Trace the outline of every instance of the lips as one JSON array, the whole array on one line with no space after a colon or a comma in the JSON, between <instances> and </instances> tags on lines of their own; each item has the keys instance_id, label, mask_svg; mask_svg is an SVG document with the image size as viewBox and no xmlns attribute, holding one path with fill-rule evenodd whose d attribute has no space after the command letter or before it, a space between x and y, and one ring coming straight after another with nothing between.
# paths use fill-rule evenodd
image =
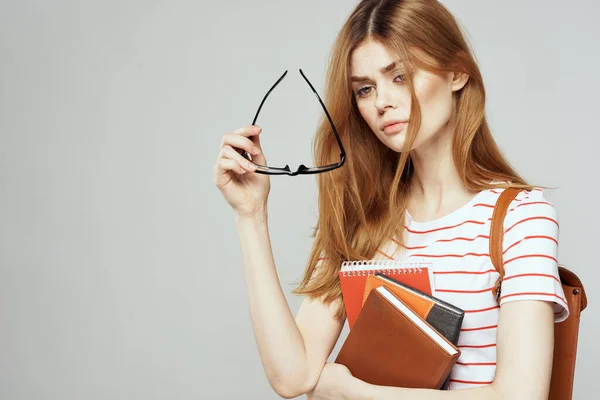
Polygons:
<instances>
[{"instance_id":1,"label":"lips","mask_svg":"<svg viewBox=\"0 0 600 400\"><path fill-rule=\"evenodd\" d=\"M390 121L382 125L382 129L385 134L393 134L403 130L407 123L407 121L395 120L397 121Z\"/></svg>"},{"instance_id":2,"label":"lips","mask_svg":"<svg viewBox=\"0 0 600 400\"><path fill-rule=\"evenodd\" d=\"M407 122L408 121L402 120L391 120L384 122L384 123L381 127L382 130L384 130L389 126L397 124L403 124Z\"/></svg>"}]
</instances>

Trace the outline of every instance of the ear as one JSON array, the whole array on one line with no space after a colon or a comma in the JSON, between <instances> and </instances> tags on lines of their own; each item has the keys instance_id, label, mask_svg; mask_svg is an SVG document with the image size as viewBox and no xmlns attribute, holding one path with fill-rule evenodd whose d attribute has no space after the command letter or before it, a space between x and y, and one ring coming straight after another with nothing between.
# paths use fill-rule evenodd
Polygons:
<instances>
[{"instance_id":1,"label":"ear","mask_svg":"<svg viewBox=\"0 0 600 400\"><path fill-rule=\"evenodd\" d=\"M466 84L469 78L469 76L465 73L458 72L454 72L453 74L452 72L452 81L451 83L452 91L457 91L462 89Z\"/></svg>"}]
</instances>

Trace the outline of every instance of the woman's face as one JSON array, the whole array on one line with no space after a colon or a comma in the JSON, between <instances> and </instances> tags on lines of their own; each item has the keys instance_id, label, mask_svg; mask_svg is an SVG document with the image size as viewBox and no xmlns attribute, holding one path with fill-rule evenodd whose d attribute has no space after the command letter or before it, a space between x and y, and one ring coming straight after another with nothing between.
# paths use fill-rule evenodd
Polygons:
<instances>
[{"instance_id":1,"label":"woman's face","mask_svg":"<svg viewBox=\"0 0 600 400\"><path fill-rule=\"evenodd\" d=\"M396 59L379 41L367 40L354 50L351 57L351 70L353 94L361 115L381 142L396 152L401 152L406 135L411 108L410 90L404 81L407 65ZM416 95L420 105L422 117L420 129L411 150L417 148L448 129L448 125L452 112L453 92L462 88L467 80L466 76L460 77L452 72L442 76L419 69L413 69L413 79ZM384 125L392 121L400 121L400 123L384 129ZM416 50L420 55L424 55L420 50Z\"/></svg>"}]
</instances>

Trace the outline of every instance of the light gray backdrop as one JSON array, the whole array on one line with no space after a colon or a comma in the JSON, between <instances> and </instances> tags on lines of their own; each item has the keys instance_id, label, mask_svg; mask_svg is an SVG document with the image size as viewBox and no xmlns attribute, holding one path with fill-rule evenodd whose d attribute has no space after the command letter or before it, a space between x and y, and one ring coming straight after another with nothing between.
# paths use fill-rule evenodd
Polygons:
<instances>
[{"instance_id":1,"label":"light gray backdrop","mask_svg":"<svg viewBox=\"0 0 600 400\"><path fill-rule=\"evenodd\" d=\"M301 67L321 94L328 53L338 30L357 0L249 1L134 0L72 1L2 0L0 14L0 399L275 399L262 370L251 329L238 239L232 213L213 183L212 172L223 133L250 123L263 95L286 68L290 71L261 113L263 147L270 163L296 165L312 161L312 136L322 109L297 71ZM582 319L575 399L587 399L597 392L599 326L597 316L599 218L597 212L599 81L597 1L483 1L449 0L444 2L463 24L478 57L488 91L488 116L496 139L518 171L535 184L559 187L547 193L560 215L560 262L571 267L586 282L590 303ZM302 275L312 241L310 234L317 217L315 177L273 177L269 204L271 233L277 269L294 313L302 300L289 292ZM346 328L331 358L337 354Z\"/></svg>"}]
</instances>

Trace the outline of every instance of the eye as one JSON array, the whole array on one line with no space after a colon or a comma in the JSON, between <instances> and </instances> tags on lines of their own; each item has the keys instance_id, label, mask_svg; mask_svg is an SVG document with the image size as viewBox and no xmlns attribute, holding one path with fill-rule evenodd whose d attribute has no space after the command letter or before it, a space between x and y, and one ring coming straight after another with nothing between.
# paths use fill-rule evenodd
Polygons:
<instances>
[{"instance_id":1,"label":"eye","mask_svg":"<svg viewBox=\"0 0 600 400\"><path fill-rule=\"evenodd\" d=\"M370 89L372 89L372 87L368 86L361 88L356 91L356 93L359 97L363 97L369 94L370 93Z\"/></svg>"},{"instance_id":2,"label":"eye","mask_svg":"<svg viewBox=\"0 0 600 400\"><path fill-rule=\"evenodd\" d=\"M396 76L395 79L400 78L401 78L402 82L405 82L405 75L403 74L399 74L401 75Z\"/></svg>"},{"instance_id":3,"label":"eye","mask_svg":"<svg viewBox=\"0 0 600 400\"><path fill-rule=\"evenodd\" d=\"M366 97L371 91L372 87L370 86L366 86L361 88L356 91L356 95L360 97ZM400 79L399 83L405 83L405 74L399 74L393 79L397 81L400 77Z\"/></svg>"}]
</instances>

